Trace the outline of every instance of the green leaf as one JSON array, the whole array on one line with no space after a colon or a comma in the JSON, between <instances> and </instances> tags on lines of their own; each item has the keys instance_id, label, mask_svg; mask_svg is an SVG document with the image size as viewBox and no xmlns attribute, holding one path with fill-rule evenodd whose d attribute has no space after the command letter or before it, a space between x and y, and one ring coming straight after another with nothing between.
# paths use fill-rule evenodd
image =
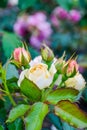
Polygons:
<instances>
[{"instance_id":1,"label":"green leaf","mask_svg":"<svg viewBox=\"0 0 87 130\"><path fill-rule=\"evenodd\" d=\"M37 102L39 103L35 103L32 107L29 113L28 112L28 116L25 118L25 122L26 130L41 130L43 121L48 112L48 106L45 104L41 102Z\"/></svg>"},{"instance_id":2,"label":"green leaf","mask_svg":"<svg viewBox=\"0 0 87 130\"><path fill-rule=\"evenodd\" d=\"M5 8L7 4L7 0L1 0L0 5L1 8Z\"/></svg>"},{"instance_id":3,"label":"green leaf","mask_svg":"<svg viewBox=\"0 0 87 130\"><path fill-rule=\"evenodd\" d=\"M3 32L2 42L2 46L6 57L9 58L11 55L14 49L20 46L22 46L22 44L19 40L17 36L18 35L13 34L15 33Z\"/></svg>"},{"instance_id":4,"label":"green leaf","mask_svg":"<svg viewBox=\"0 0 87 130\"><path fill-rule=\"evenodd\" d=\"M40 90L33 82L26 78L25 77L21 84L20 88L23 94L29 98L29 100L33 101L37 101L40 100L41 96L41 91Z\"/></svg>"},{"instance_id":5,"label":"green leaf","mask_svg":"<svg viewBox=\"0 0 87 130\"><path fill-rule=\"evenodd\" d=\"M55 111L56 115L57 115L62 119L67 122L71 125L77 128L83 128L87 127L87 114L82 111L75 103L70 103L72 102L65 100L67 101L60 101L57 105L56 107L55 105Z\"/></svg>"},{"instance_id":6,"label":"green leaf","mask_svg":"<svg viewBox=\"0 0 87 130\"><path fill-rule=\"evenodd\" d=\"M7 85L10 92L19 92L20 90L19 86L17 84L18 78L14 77L12 78L7 80Z\"/></svg>"},{"instance_id":7,"label":"green leaf","mask_svg":"<svg viewBox=\"0 0 87 130\"><path fill-rule=\"evenodd\" d=\"M63 130L77 130L77 129L71 126L67 123L62 121L62 124Z\"/></svg>"},{"instance_id":8,"label":"green leaf","mask_svg":"<svg viewBox=\"0 0 87 130\"><path fill-rule=\"evenodd\" d=\"M0 126L0 130L4 130L4 128L1 124Z\"/></svg>"},{"instance_id":9,"label":"green leaf","mask_svg":"<svg viewBox=\"0 0 87 130\"><path fill-rule=\"evenodd\" d=\"M60 101L63 100L67 100L74 101L76 98L79 92L78 91L78 90L71 88L60 88L56 90L51 92L50 94L49 92L49 96L48 94L46 101L52 104L56 104Z\"/></svg>"},{"instance_id":10,"label":"green leaf","mask_svg":"<svg viewBox=\"0 0 87 130\"><path fill-rule=\"evenodd\" d=\"M72 0L56 0L60 6L61 6L67 10L71 9L74 3L74 1Z\"/></svg>"},{"instance_id":11,"label":"green leaf","mask_svg":"<svg viewBox=\"0 0 87 130\"><path fill-rule=\"evenodd\" d=\"M13 78L14 77L18 78L19 76L18 71L14 65L10 64L7 66L6 78L7 80ZM5 68L6 63L4 66Z\"/></svg>"},{"instance_id":12,"label":"green leaf","mask_svg":"<svg viewBox=\"0 0 87 130\"><path fill-rule=\"evenodd\" d=\"M24 9L26 9L32 6L36 3L36 0L19 0L18 2L19 8Z\"/></svg>"},{"instance_id":13,"label":"green leaf","mask_svg":"<svg viewBox=\"0 0 87 130\"><path fill-rule=\"evenodd\" d=\"M30 108L29 105L27 105L21 104L17 106L11 110L9 115L8 118L7 122L11 122L20 117L24 115L29 109Z\"/></svg>"},{"instance_id":14,"label":"green leaf","mask_svg":"<svg viewBox=\"0 0 87 130\"><path fill-rule=\"evenodd\" d=\"M17 119L13 122L12 123L8 123L7 126L8 130L24 130L24 124L22 119L19 118Z\"/></svg>"}]
</instances>

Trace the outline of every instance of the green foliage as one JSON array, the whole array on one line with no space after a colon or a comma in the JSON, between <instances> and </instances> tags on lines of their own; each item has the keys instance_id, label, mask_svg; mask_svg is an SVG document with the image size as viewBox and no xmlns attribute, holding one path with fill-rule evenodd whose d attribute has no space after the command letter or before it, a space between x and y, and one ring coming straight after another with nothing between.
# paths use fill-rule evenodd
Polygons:
<instances>
[{"instance_id":1,"label":"green foliage","mask_svg":"<svg viewBox=\"0 0 87 130\"><path fill-rule=\"evenodd\" d=\"M39 51L38 51L30 46L29 47L29 51L31 55L32 59L35 58L35 57L40 55Z\"/></svg>"},{"instance_id":2,"label":"green foliage","mask_svg":"<svg viewBox=\"0 0 87 130\"><path fill-rule=\"evenodd\" d=\"M87 0L79 0L79 3L80 7L86 10L87 6Z\"/></svg>"},{"instance_id":3,"label":"green foliage","mask_svg":"<svg viewBox=\"0 0 87 130\"><path fill-rule=\"evenodd\" d=\"M16 47L22 46L22 43L18 41L20 40L18 39L17 35L13 34L15 33L3 32L2 45L6 58L10 58L11 55L13 51Z\"/></svg>"},{"instance_id":4,"label":"green foliage","mask_svg":"<svg viewBox=\"0 0 87 130\"><path fill-rule=\"evenodd\" d=\"M71 102L66 100L67 101L60 101L55 108L55 112L59 117L67 122L71 125L77 128L83 128L87 127L87 114L82 111L76 104L72 103Z\"/></svg>"},{"instance_id":5,"label":"green foliage","mask_svg":"<svg viewBox=\"0 0 87 130\"><path fill-rule=\"evenodd\" d=\"M24 125L22 119L19 118L17 119L13 122L12 123L8 123L7 126L8 130L23 130L24 129Z\"/></svg>"},{"instance_id":6,"label":"green foliage","mask_svg":"<svg viewBox=\"0 0 87 130\"><path fill-rule=\"evenodd\" d=\"M41 130L43 121L48 112L48 105L45 104L41 102L36 103L34 104L29 112L27 117L25 118L26 130L36 130L34 129L38 130Z\"/></svg>"},{"instance_id":7,"label":"green foliage","mask_svg":"<svg viewBox=\"0 0 87 130\"><path fill-rule=\"evenodd\" d=\"M25 77L21 84L20 88L22 92L22 93L28 97L30 101L36 101L40 100L41 96L41 91L40 90L33 82L26 78Z\"/></svg>"},{"instance_id":8,"label":"green foliage","mask_svg":"<svg viewBox=\"0 0 87 130\"><path fill-rule=\"evenodd\" d=\"M17 84L18 79L15 77L12 78L7 80L7 85L9 89L10 92L16 92L20 90Z\"/></svg>"},{"instance_id":9,"label":"green foliage","mask_svg":"<svg viewBox=\"0 0 87 130\"><path fill-rule=\"evenodd\" d=\"M14 65L11 64L7 65L7 67L6 78L7 80L13 78L14 77L18 78L19 76L18 71ZM4 67L4 69L6 65L5 63ZM12 70L12 71L11 72L11 70Z\"/></svg>"},{"instance_id":10,"label":"green foliage","mask_svg":"<svg viewBox=\"0 0 87 130\"><path fill-rule=\"evenodd\" d=\"M71 126L67 123L66 122L62 122L62 124L63 130L75 130L77 129Z\"/></svg>"},{"instance_id":11,"label":"green foliage","mask_svg":"<svg viewBox=\"0 0 87 130\"><path fill-rule=\"evenodd\" d=\"M87 86L82 93L82 95L85 101L87 102Z\"/></svg>"},{"instance_id":12,"label":"green foliage","mask_svg":"<svg viewBox=\"0 0 87 130\"><path fill-rule=\"evenodd\" d=\"M4 130L3 126L0 125L0 130Z\"/></svg>"},{"instance_id":13,"label":"green foliage","mask_svg":"<svg viewBox=\"0 0 87 130\"><path fill-rule=\"evenodd\" d=\"M60 6L61 6L67 10L71 9L73 4L74 0L56 0Z\"/></svg>"},{"instance_id":14,"label":"green foliage","mask_svg":"<svg viewBox=\"0 0 87 130\"><path fill-rule=\"evenodd\" d=\"M7 0L1 0L0 3L0 7L2 8L6 7L7 3Z\"/></svg>"},{"instance_id":15,"label":"green foliage","mask_svg":"<svg viewBox=\"0 0 87 130\"><path fill-rule=\"evenodd\" d=\"M17 106L11 110L9 115L8 118L7 122L12 122L16 119L22 116L29 110L30 106L28 105L21 104Z\"/></svg>"},{"instance_id":16,"label":"green foliage","mask_svg":"<svg viewBox=\"0 0 87 130\"><path fill-rule=\"evenodd\" d=\"M71 88L60 88L54 91L50 92L46 99L49 103L56 104L60 101L63 100L69 100L73 102L73 100L74 102L79 92L78 91L78 90Z\"/></svg>"},{"instance_id":17,"label":"green foliage","mask_svg":"<svg viewBox=\"0 0 87 130\"><path fill-rule=\"evenodd\" d=\"M36 0L19 0L18 3L20 9L26 9L32 6L36 3Z\"/></svg>"},{"instance_id":18,"label":"green foliage","mask_svg":"<svg viewBox=\"0 0 87 130\"><path fill-rule=\"evenodd\" d=\"M54 123L54 125L57 129L62 130L62 125L61 121L58 116L54 115L55 114L51 112L51 114L50 112L47 116L49 120L50 120L53 125ZM67 130L68 130L68 129L67 128Z\"/></svg>"}]
</instances>

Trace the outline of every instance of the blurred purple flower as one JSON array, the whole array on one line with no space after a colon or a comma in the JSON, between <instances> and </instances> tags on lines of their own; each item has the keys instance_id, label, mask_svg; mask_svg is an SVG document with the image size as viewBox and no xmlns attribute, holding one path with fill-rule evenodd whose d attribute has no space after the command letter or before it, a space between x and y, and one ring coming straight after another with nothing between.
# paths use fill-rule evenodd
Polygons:
<instances>
[{"instance_id":1,"label":"blurred purple flower","mask_svg":"<svg viewBox=\"0 0 87 130\"><path fill-rule=\"evenodd\" d=\"M33 26L34 27L39 26L39 25L41 22L45 22L46 19L46 15L42 12L38 12L34 14L29 16L27 20L27 26Z\"/></svg>"},{"instance_id":2,"label":"blurred purple flower","mask_svg":"<svg viewBox=\"0 0 87 130\"><path fill-rule=\"evenodd\" d=\"M38 49L41 47L41 43L37 36L32 35L30 38L30 40L29 40L31 45Z\"/></svg>"},{"instance_id":3,"label":"blurred purple flower","mask_svg":"<svg viewBox=\"0 0 87 130\"><path fill-rule=\"evenodd\" d=\"M45 38L49 38L52 33L52 29L51 28L50 23L46 22L42 22L44 23L40 23L38 27L37 25L37 28L44 37Z\"/></svg>"},{"instance_id":4,"label":"blurred purple flower","mask_svg":"<svg viewBox=\"0 0 87 130\"><path fill-rule=\"evenodd\" d=\"M81 18L81 14L80 11L76 10L71 10L68 16L68 19L73 22L75 23L79 22Z\"/></svg>"},{"instance_id":5,"label":"blurred purple flower","mask_svg":"<svg viewBox=\"0 0 87 130\"><path fill-rule=\"evenodd\" d=\"M24 19L23 18L19 18L15 24L14 25L14 30L17 34L21 36L25 36L26 34L26 30L27 26Z\"/></svg>"},{"instance_id":6,"label":"blurred purple flower","mask_svg":"<svg viewBox=\"0 0 87 130\"><path fill-rule=\"evenodd\" d=\"M29 17L27 21L28 28L32 35L30 38L30 45L31 43L34 47L39 48L41 47L41 43L44 41L48 41L49 38L52 33L52 31L50 23L46 21L47 17L46 16L43 12L38 12L34 14Z\"/></svg>"},{"instance_id":7,"label":"blurred purple flower","mask_svg":"<svg viewBox=\"0 0 87 130\"><path fill-rule=\"evenodd\" d=\"M38 49L42 48L41 47L44 40L48 46L50 42L49 41L45 39L45 41L43 35L42 36L41 34L37 36L33 35L29 38L31 39L29 40L31 45L36 48Z\"/></svg>"},{"instance_id":8,"label":"blurred purple flower","mask_svg":"<svg viewBox=\"0 0 87 130\"><path fill-rule=\"evenodd\" d=\"M68 15L68 12L64 9L61 7L56 7L53 12L53 14L57 17L62 20L67 19Z\"/></svg>"},{"instance_id":9,"label":"blurred purple flower","mask_svg":"<svg viewBox=\"0 0 87 130\"><path fill-rule=\"evenodd\" d=\"M60 22L57 17L53 14L52 13L51 18L52 24L57 27L61 26L60 25Z\"/></svg>"},{"instance_id":10,"label":"blurred purple flower","mask_svg":"<svg viewBox=\"0 0 87 130\"><path fill-rule=\"evenodd\" d=\"M42 42L45 41L49 41L49 38L52 33L51 25L50 24L47 20L47 18L45 14L46 13L41 12L37 12L33 14L26 17L26 15L24 18L24 16L18 19L14 26L14 30L18 35L25 36L26 32L30 34L31 36L30 35L30 40L29 40L31 45L32 45L37 48L40 48Z\"/></svg>"},{"instance_id":11,"label":"blurred purple flower","mask_svg":"<svg viewBox=\"0 0 87 130\"><path fill-rule=\"evenodd\" d=\"M84 67L79 66L79 71L80 73L84 73L85 69Z\"/></svg>"}]
</instances>

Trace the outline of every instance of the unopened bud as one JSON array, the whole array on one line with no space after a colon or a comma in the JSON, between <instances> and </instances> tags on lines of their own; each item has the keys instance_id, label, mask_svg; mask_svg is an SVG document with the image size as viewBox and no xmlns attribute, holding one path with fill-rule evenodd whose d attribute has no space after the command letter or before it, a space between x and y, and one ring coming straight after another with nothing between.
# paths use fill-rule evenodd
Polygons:
<instances>
[{"instance_id":1,"label":"unopened bud","mask_svg":"<svg viewBox=\"0 0 87 130\"><path fill-rule=\"evenodd\" d=\"M65 61L61 58L58 59L58 60L55 62L55 66L58 72L60 72L61 73L63 71L63 67L65 63ZM61 71L61 72L60 71Z\"/></svg>"},{"instance_id":2,"label":"unopened bud","mask_svg":"<svg viewBox=\"0 0 87 130\"><path fill-rule=\"evenodd\" d=\"M52 50L45 44L44 43L41 49L41 52L42 58L44 61L49 62L53 60L54 58L54 54Z\"/></svg>"},{"instance_id":3,"label":"unopened bud","mask_svg":"<svg viewBox=\"0 0 87 130\"><path fill-rule=\"evenodd\" d=\"M17 62L20 66L24 66L28 65L31 59L30 53L28 51L23 48L19 47L20 48L16 48L13 53L13 57L16 64Z\"/></svg>"},{"instance_id":4,"label":"unopened bud","mask_svg":"<svg viewBox=\"0 0 87 130\"><path fill-rule=\"evenodd\" d=\"M77 60L70 60L68 64L67 65L66 75L69 76L70 76L77 73L78 71L79 66L76 61Z\"/></svg>"},{"instance_id":5,"label":"unopened bud","mask_svg":"<svg viewBox=\"0 0 87 130\"><path fill-rule=\"evenodd\" d=\"M62 73L63 72L63 68L65 64L65 59L64 61L65 57L65 51L62 56L63 57L61 57L58 59L57 60L55 63L55 66L58 72Z\"/></svg>"}]
</instances>

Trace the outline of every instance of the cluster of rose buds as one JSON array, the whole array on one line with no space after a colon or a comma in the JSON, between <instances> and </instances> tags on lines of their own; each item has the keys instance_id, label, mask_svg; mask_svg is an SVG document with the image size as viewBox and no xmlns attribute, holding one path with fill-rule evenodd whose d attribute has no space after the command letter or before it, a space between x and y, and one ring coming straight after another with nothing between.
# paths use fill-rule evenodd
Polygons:
<instances>
[{"instance_id":1,"label":"cluster of rose buds","mask_svg":"<svg viewBox=\"0 0 87 130\"><path fill-rule=\"evenodd\" d=\"M18 82L18 86L21 86L21 84L23 80L25 77L29 80L33 82L39 89L49 88L51 84L52 85L54 86L57 85L57 87L72 87L78 90L80 90L84 88L86 83L82 75L80 74L79 69L79 65L77 63L75 58L70 58L70 59L66 61L65 58L65 54L60 58L55 58L53 52L48 46L44 45L43 44L41 51L41 55L32 60L29 52L23 48L16 48L13 53L13 59L11 60L15 61L13 63L18 67L23 66L24 68L20 75ZM20 66L17 65L20 64ZM50 67L49 65L50 63Z\"/></svg>"},{"instance_id":2,"label":"cluster of rose buds","mask_svg":"<svg viewBox=\"0 0 87 130\"><path fill-rule=\"evenodd\" d=\"M25 36L29 34L30 38L29 36L29 41L31 45L39 49L41 47L41 43L44 41L46 41L49 45L49 38L52 32L51 26L49 22L48 23L47 18L45 14L46 13L41 12L37 12L31 15L24 15L18 18L18 19L14 25L14 30L17 34L21 36Z\"/></svg>"},{"instance_id":3,"label":"cluster of rose buds","mask_svg":"<svg viewBox=\"0 0 87 130\"><path fill-rule=\"evenodd\" d=\"M53 11L51 16L51 20L54 26L59 26L60 24L60 20L65 20L69 21L73 23L78 23L79 22L81 18L81 14L80 11L79 11L75 9L74 9L70 11L69 12L64 9L61 7L56 7Z\"/></svg>"}]
</instances>

